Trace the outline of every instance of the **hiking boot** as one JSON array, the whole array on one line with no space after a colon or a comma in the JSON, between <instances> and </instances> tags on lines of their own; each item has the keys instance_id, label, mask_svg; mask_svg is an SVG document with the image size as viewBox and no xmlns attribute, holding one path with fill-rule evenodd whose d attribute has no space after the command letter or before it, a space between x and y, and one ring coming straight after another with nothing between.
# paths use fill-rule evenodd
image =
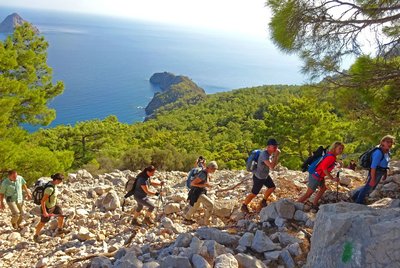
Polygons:
<instances>
[{"instance_id":1,"label":"hiking boot","mask_svg":"<svg viewBox=\"0 0 400 268\"><path fill-rule=\"evenodd\" d=\"M138 218L133 218L131 222L132 225L141 225L141 223L136 219Z\"/></svg>"},{"instance_id":2,"label":"hiking boot","mask_svg":"<svg viewBox=\"0 0 400 268\"><path fill-rule=\"evenodd\" d=\"M242 212L249 213L249 210L246 204L242 204L241 209Z\"/></svg>"},{"instance_id":3,"label":"hiking boot","mask_svg":"<svg viewBox=\"0 0 400 268\"><path fill-rule=\"evenodd\" d=\"M152 220L150 217L145 217L144 219L144 223L151 225L154 224L153 218Z\"/></svg>"},{"instance_id":4,"label":"hiking boot","mask_svg":"<svg viewBox=\"0 0 400 268\"><path fill-rule=\"evenodd\" d=\"M68 234L69 232L69 231L62 228L61 229L57 228L56 231L56 235Z\"/></svg>"},{"instance_id":5,"label":"hiking boot","mask_svg":"<svg viewBox=\"0 0 400 268\"><path fill-rule=\"evenodd\" d=\"M193 220L189 219L184 219L183 223L186 225L191 225L195 223L197 223Z\"/></svg>"},{"instance_id":6,"label":"hiking boot","mask_svg":"<svg viewBox=\"0 0 400 268\"><path fill-rule=\"evenodd\" d=\"M315 213L317 213L319 210L319 206L318 205L314 205L314 203L311 207L311 210Z\"/></svg>"},{"instance_id":7,"label":"hiking boot","mask_svg":"<svg viewBox=\"0 0 400 268\"><path fill-rule=\"evenodd\" d=\"M268 205L267 200L263 199L261 202L261 207L263 208L267 206Z\"/></svg>"},{"instance_id":8,"label":"hiking boot","mask_svg":"<svg viewBox=\"0 0 400 268\"><path fill-rule=\"evenodd\" d=\"M35 234L33 238L33 241L37 243L41 243L41 240L39 239L39 235L37 235Z\"/></svg>"}]
</instances>

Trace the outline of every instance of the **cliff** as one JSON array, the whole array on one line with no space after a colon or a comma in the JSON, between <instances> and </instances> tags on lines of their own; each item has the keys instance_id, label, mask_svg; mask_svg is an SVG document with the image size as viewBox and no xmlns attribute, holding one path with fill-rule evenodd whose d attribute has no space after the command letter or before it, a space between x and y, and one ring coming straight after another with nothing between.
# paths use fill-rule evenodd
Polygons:
<instances>
[{"instance_id":1,"label":"cliff","mask_svg":"<svg viewBox=\"0 0 400 268\"><path fill-rule=\"evenodd\" d=\"M34 31L36 32L34 33L39 33L39 29L35 26L31 24L25 20L19 15L17 13L13 13L5 18L1 23L0 26L0 32L3 33L12 33L16 27L23 25L25 23L29 23Z\"/></svg>"},{"instance_id":2,"label":"cliff","mask_svg":"<svg viewBox=\"0 0 400 268\"><path fill-rule=\"evenodd\" d=\"M154 94L154 96L145 109L147 115L151 117L154 116L154 113L161 108L164 110L170 110L181 106L185 104L192 104L196 103L207 96L204 90L198 86L186 76L175 76L174 74L166 72L162 73L154 73L150 79L151 83L159 86L162 92L158 92Z\"/></svg>"}]
</instances>

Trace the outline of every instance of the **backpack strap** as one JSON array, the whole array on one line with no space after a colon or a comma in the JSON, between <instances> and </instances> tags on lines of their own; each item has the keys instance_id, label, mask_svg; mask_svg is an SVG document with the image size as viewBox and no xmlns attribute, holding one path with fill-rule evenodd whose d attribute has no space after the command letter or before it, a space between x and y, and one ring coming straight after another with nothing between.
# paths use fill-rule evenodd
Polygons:
<instances>
[{"instance_id":1,"label":"backpack strap","mask_svg":"<svg viewBox=\"0 0 400 268\"><path fill-rule=\"evenodd\" d=\"M52 195L54 195L55 190L55 186L53 185L49 182L45 184L47 185L44 186L43 193L44 195L44 190L45 192L46 188L53 188L53 191L51 195L49 195L49 199Z\"/></svg>"}]
</instances>

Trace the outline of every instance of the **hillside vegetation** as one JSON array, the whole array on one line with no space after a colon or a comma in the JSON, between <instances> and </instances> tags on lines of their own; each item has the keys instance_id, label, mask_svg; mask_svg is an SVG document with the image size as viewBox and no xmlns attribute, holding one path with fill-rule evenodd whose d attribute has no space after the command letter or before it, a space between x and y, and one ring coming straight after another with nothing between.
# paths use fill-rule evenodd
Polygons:
<instances>
[{"instance_id":1,"label":"hillside vegetation","mask_svg":"<svg viewBox=\"0 0 400 268\"><path fill-rule=\"evenodd\" d=\"M398 122L399 106L392 105L389 112L386 100L390 98L393 88L358 89L342 87L328 87L328 81L317 85L295 86L262 86L209 95L195 103L182 101L172 109L159 108L152 120L131 125L120 123L116 117L111 115L105 119L80 122L73 126L62 125L49 129L42 129L34 133L28 133L19 126L24 123L47 125L54 117L54 112L46 107L48 101L62 92L62 83L51 84L51 69L45 64L47 43L30 31L28 27L20 27L13 36L0 44L0 57L5 58L11 55L16 58L3 63L0 75L2 110L2 122L0 130L0 169L4 171L11 168L16 169L31 182L41 176L83 167L93 172L102 172L114 169L139 169L152 162L161 170L189 170L198 156L203 155L209 160L216 160L222 169L243 169L249 150L263 147L269 137L274 137L279 141L282 152L281 164L293 169L299 168L302 161L319 145L328 145L337 140L345 141L346 162L351 157L355 157L369 147L376 144L383 135L392 134L399 138ZM358 66L356 61L353 70Z\"/></svg>"}]
</instances>

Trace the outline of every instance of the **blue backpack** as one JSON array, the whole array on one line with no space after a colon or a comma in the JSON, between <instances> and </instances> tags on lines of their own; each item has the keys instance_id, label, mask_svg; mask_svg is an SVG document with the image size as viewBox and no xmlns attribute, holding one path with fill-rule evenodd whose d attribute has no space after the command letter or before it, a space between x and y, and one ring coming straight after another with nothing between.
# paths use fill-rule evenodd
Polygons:
<instances>
[{"instance_id":1,"label":"blue backpack","mask_svg":"<svg viewBox=\"0 0 400 268\"><path fill-rule=\"evenodd\" d=\"M329 153L327 153L317 158L310 164L308 168L308 171L310 174L314 174L318 176L319 175L315 174L316 173L316 169L318 166L322 161L324 159L328 156L333 156L333 154ZM331 166L335 164L334 162Z\"/></svg>"},{"instance_id":2,"label":"blue backpack","mask_svg":"<svg viewBox=\"0 0 400 268\"><path fill-rule=\"evenodd\" d=\"M376 150L380 150L382 155L380 162L381 161L384 159L384 154L382 150L379 146L376 146L371 148L362 154L359 158L359 163L361 167L365 169L369 169L371 168L372 160L372 155Z\"/></svg>"},{"instance_id":3,"label":"blue backpack","mask_svg":"<svg viewBox=\"0 0 400 268\"><path fill-rule=\"evenodd\" d=\"M249 156L246 161L246 170L250 172L254 172L252 171L256 170L259 156L261 152L261 150L259 149L254 149L249 155Z\"/></svg>"},{"instance_id":4,"label":"blue backpack","mask_svg":"<svg viewBox=\"0 0 400 268\"><path fill-rule=\"evenodd\" d=\"M188 174L186 181L186 187L189 189L191 189L191 183L196 176L203 170L201 167L196 167L198 168L193 168Z\"/></svg>"}]
</instances>

